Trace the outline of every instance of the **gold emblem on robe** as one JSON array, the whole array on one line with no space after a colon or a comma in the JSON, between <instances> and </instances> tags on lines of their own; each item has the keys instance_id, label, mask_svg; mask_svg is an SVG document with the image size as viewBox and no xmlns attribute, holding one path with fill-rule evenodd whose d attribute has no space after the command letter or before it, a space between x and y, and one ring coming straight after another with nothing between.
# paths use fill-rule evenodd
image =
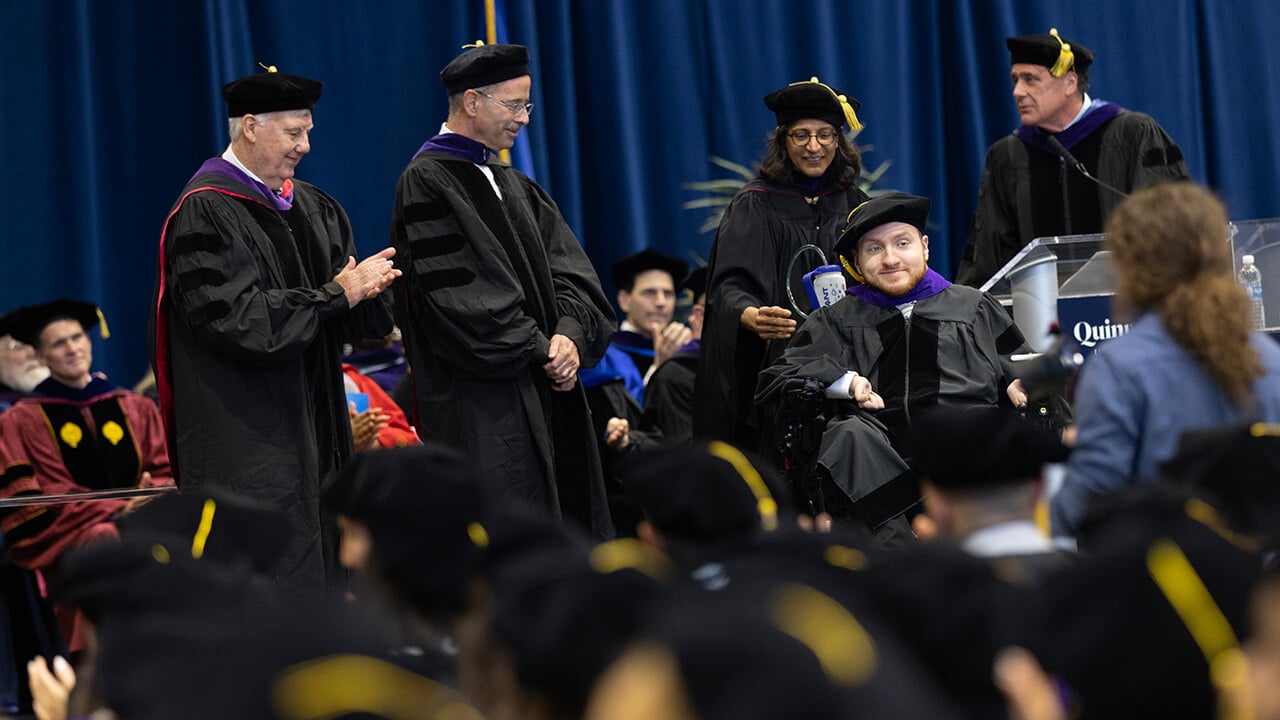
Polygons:
<instances>
[{"instance_id":1,"label":"gold emblem on robe","mask_svg":"<svg viewBox=\"0 0 1280 720\"><path fill-rule=\"evenodd\" d=\"M102 436L111 443L112 446L117 445L124 436L123 430L117 422L113 421L109 421L102 427Z\"/></svg>"},{"instance_id":2,"label":"gold emblem on robe","mask_svg":"<svg viewBox=\"0 0 1280 720\"><path fill-rule=\"evenodd\" d=\"M62 442L75 449L83 438L83 431L78 425L68 422L63 425L59 431L59 436Z\"/></svg>"}]
</instances>

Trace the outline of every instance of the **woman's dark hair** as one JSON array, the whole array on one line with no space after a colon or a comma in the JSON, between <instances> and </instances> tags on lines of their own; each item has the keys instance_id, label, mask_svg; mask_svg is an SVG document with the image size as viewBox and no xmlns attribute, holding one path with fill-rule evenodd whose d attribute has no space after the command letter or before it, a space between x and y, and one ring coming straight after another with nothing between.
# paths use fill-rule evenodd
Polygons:
<instances>
[{"instance_id":1,"label":"woman's dark hair","mask_svg":"<svg viewBox=\"0 0 1280 720\"><path fill-rule=\"evenodd\" d=\"M786 184L793 181L796 171L790 160L787 147L789 140L787 135L794 123L777 126L769 139L764 157L756 169L762 178L776 184ZM859 150L846 133L841 130L838 134L836 153L830 170L834 184L847 187L856 184L862 168L861 155Z\"/></svg>"}]
</instances>

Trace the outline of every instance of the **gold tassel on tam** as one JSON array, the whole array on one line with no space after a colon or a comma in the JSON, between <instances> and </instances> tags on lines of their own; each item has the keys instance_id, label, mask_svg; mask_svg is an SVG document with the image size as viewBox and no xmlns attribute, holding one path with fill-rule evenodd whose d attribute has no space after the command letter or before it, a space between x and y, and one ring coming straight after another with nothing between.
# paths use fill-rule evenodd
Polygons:
<instances>
[{"instance_id":1,"label":"gold tassel on tam","mask_svg":"<svg viewBox=\"0 0 1280 720\"><path fill-rule=\"evenodd\" d=\"M1070 45L1061 39L1056 28L1051 28L1049 34L1057 40L1061 46L1059 57L1055 63L1050 69L1050 74L1054 77L1061 78L1074 67L1074 54Z\"/></svg>"}]
</instances>

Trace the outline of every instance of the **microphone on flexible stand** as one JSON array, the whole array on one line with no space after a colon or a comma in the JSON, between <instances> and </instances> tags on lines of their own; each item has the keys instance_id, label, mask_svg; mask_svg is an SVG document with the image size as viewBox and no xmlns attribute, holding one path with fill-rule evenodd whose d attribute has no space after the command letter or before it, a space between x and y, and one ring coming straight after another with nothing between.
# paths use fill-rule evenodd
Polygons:
<instances>
[{"instance_id":1,"label":"microphone on flexible stand","mask_svg":"<svg viewBox=\"0 0 1280 720\"><path fill-rule=\"evenodd\" d=\"M1127 198L1129 194L1093 176L1081 161L1074 157L1058 139L1054 134L1044 133L1045 140L1060 156L1064 162L1089 180L1123 197Z\"/></svg>"}]
</instances>

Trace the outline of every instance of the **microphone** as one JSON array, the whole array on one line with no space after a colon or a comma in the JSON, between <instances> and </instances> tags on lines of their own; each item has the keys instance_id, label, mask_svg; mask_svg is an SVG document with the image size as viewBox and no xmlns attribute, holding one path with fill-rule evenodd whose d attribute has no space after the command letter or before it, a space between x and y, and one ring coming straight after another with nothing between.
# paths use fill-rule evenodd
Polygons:
<instances>
[{"instance_id":1,"label":"microphone","mask_svg":"<svg viewBox=\"0 0 1280 720\"><path fill-rule=\"evenodd\" d=\"M1129 194L1093 176L1082 162L1073 156L1054 134L1044 132L1044 138L1060 156L1064 162L1089 180L1123 197L1127 198Z\"/></svg>"}]
</instances>

